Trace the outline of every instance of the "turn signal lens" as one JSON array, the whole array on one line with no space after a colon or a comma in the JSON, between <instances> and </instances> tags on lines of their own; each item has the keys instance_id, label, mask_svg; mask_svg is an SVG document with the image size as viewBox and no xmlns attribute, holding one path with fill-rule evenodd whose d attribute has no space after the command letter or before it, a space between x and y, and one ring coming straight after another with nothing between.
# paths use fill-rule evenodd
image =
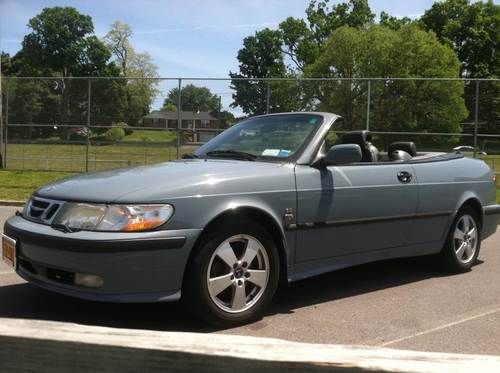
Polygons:
<instances>
[{"instance_id":1,"label":"turn signal lens","mask_svg":"<svg viewBox=\"0 0 500 373\"><path fill-rule=\"evenodd\" d=\"M151 220L153 221L137 221L131 222L125 226L122 230L125 231L138 231L149 230L154 228L164 223L160 220L155 220L157 221Z\"/></svg>"}]
</instances>

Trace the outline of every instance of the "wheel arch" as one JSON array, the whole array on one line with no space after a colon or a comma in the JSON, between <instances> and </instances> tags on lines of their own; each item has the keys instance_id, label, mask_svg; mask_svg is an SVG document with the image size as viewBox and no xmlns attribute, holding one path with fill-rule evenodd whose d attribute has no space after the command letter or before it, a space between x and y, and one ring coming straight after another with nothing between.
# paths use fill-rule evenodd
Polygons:
<instances>
[{"instance_id":1,"label":"wheel arch","mask_svg":"<svg viewBox=\"0 0 500 373\"><path fill-rule=\"evenodd\" d=\"M228 207L219 211L211 217L194 244L188 259L186 268L190 265L192 260L200 249L202 244L216 227L225 221L230 220L246 218L251 219L260 224L268 231L277 247L279 256L280 272L280 283L287 281L288 256L287 243L284 229L278 217L263 206L259 206L247 204L230 204Z\"/></svg>"},{"instance_id":2,"label":"wheel arch","mask_svg":"<svg viewBox=\"0 0 500 373\"><path fill-rule=\"evenodd\" d=\"M473 192L469 192L463 194L458 203L455 210L454 215L454 219L458 213L464 206L468 206L472 208L477 214L479 219L479 223L482 228L483 222L483 208L480 200Z\"/></svg>"}]
</instances>

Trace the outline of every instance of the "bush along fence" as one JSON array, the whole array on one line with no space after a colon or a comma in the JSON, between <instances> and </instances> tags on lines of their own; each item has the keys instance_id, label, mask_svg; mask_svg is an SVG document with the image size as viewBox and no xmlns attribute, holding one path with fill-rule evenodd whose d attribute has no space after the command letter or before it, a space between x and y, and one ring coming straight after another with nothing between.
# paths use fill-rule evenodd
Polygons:
<instances>
[{"instance_id":1,"label":"bush along fence","mask_svg":"<svg viewBox=\"0 0 500 373\"><path fill-rule=\"evenodd\" d=\"M232 78L68 78L2 77L1 82L0 167L13 170L36 170L77 172L154 163L180 158L183 154L193 152L196 148L239 120L247 116L289 111L329 111L343 116L333 129L339 133L368 128L374 135L374 144L385 150L390 142L399 140L414 141L421 150L450 151L454 146L465 145L472 147L471 156L482 156L498 173L500 169L500 79L416 78L367 78L331 79L309 78L297 79L275 78L260 79ZM126 91L131 84L135 87L133 91Z\"/></svg>"}]
</instances>

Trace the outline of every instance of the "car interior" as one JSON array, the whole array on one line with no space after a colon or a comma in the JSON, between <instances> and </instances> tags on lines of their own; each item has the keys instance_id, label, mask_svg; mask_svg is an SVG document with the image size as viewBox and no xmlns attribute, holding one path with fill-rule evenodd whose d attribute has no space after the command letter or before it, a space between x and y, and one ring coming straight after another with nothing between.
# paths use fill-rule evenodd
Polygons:
<instances>
[{"instance_id":1,"label":"car interior","mask_svg":"<svg viewBox=\"0 0 500 373\"><path fill-rule=\"evenodd\" d=\"M380 152L375 145L372 144L372 134L367 130L361 130L348 132L342 135L337 144L356 144L360 146L362 153L362 158L360 162L374 163L377 162L407 162L413 160L419 160L434 157L443 153L418 153L415 142L408 141L400 141L391 143L388 147L387 152ZM325 140L321 148L320 154L325 154L328 148Z\"/></svg>"}]
</instances>

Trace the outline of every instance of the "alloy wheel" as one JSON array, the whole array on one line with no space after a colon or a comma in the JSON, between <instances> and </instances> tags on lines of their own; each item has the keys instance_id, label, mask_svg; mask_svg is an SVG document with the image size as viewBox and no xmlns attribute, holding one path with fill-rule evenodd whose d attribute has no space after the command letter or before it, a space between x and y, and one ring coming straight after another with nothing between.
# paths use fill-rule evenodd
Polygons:
<instances>
[{"instance_id":1,"label":"alloy wheel","mask_svg":"<svg viewBox=\"0 0 500 373\"><path fill-rule=\"evenodd\" d=\"M270 270L268 255L263 245L254 237L244 234L229 237L217 247L210 260L207 272L207 287L211 299L218 308L230 313L239 313L248 310L258 301L265 291L269 280Z\"/></svg>"},{"instance_id":2,"label":"alloy wheel","mask_svg":"<svg viewBox=\"0 0 500 373\"><path fill-rule=\"evenodd\" d=\"M457 258L461 263L466 264L472 260L476 252L478 244L478 234L476 222L472 216L465 214L460 217L455 226L453 238L453 247Z\"/></svg>"}]
</instances>

